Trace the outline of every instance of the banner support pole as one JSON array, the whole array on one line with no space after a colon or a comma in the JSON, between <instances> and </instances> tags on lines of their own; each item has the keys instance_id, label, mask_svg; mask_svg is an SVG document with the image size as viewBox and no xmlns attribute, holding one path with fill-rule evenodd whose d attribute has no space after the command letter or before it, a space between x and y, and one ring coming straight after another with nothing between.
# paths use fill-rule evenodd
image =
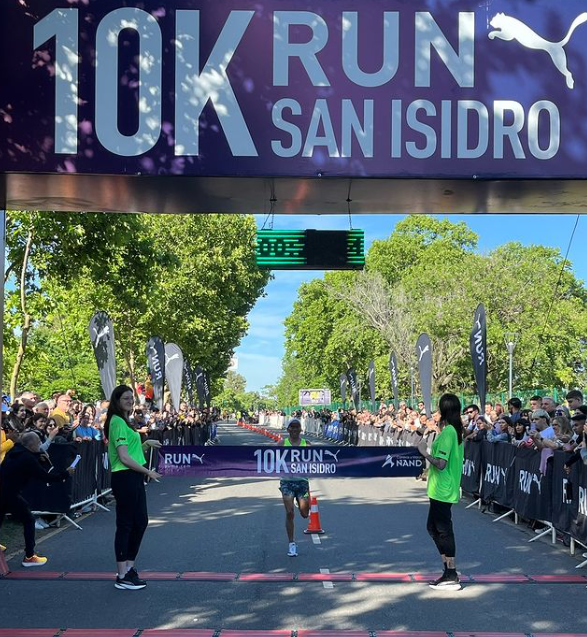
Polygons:
<instances>
[{"instance_id":1,"label":"banner support pole","mask_svg":"<svg viewBox=\"0 0 587 637\"><path fill-rule=\"evenodd\" d=\"M3 208L0 212L0 254L1 258L0 263L0 397L4 395L3 386L3 358L4 314L5 277L6 242L6 212Z\"/></svg>"}]
</instances>

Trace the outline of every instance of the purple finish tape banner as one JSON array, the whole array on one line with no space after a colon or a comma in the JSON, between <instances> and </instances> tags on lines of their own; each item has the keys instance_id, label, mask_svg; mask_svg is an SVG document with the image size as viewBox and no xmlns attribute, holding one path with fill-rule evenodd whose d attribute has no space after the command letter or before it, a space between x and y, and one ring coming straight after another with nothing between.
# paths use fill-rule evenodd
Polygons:
<instances>
[{"instance_id":1,"label":"purple finish tape banner","mask_svg":"<svg viewBox=\"0 0 587 637\"><path fill-rule=\"evenodd\" d=\"M285 479L299 477L413 477L421 474L424 466L422 457L415 447L337 447L315 446L310 447L236 446L217 447L203 446L164 446L159 453L158 472L165 476L184 476L207 477L213 476L234 477L277 477Z\"/></svg>"},{"instance_id":2,"label":"purple finish tape banner","mask_svg":"<svg viewBox=\"0 0 587 637\"><path fill-rule=\"evenodd\" d=\"M214 0L82 0L53 3L46 0L3 0L0 6L0 171L214 176L499 177L586 177L587 149L587 14L584 0L420 0L365 0L357 4L334 0Z\"/></svg>"}]
</instances>

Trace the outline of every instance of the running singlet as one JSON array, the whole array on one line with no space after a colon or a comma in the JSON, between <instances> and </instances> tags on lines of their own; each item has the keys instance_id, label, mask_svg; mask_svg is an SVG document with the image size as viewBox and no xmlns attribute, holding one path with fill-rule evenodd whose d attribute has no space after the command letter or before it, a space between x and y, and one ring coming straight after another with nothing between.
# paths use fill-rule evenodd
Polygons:
<instances>
[{"instance_id":1,"label":"running singlet","mask_svg":"<svg viewBox=\"0 0 587 637\"><path fill-rule=\"evenodd\" d=\"M291 481L308 481L308 477L288 477L284 480ZM284 446L289 447L293 447L289 438L289 437L284 440ZM307 446L307 442L306 439L302 438L301 437L299 446L303 447Z\"/></svg>"}]
</instances>

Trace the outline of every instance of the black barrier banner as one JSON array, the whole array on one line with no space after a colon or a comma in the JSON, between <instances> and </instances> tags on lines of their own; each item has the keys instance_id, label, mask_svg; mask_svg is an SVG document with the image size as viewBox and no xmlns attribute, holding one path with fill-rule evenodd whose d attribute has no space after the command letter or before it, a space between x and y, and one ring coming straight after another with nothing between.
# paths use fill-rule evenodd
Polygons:
<instances>
[{"instance_id":1,"label":"black barrier banner","mask_svg":"<svg viewBox=\"0 0 587 637\"><path fill-rule=\"evenodd\" d=\"M189 406L192 407L194 406L193 381L193 374L190 363L187 359L184 359L184 366L183 370L184 374L184 383L187 391Z\"/></svg>"},{"instance_id":2,"label":"black barrier banner","mask_svg":"<svg viewBox=\"0 0 587 637\"><path fill-rule=\"evenodd\" d=\"M470 337L470 350L477 389L481 405L481 413L484 413L487 389L487 329L485 308L483 304L479 304L475 311L473 325Z\"/></svg>"},{"instance_id":3,"label":"black barrier banner","mask_svg":"<svg viewBox=\"0 0 587 637\"><path fill-rule=\"evenodd\" d=\"M211 386L209 374L207 370L204 370L203 374L204 392L204 398L207 408L209 409L211 405Z\"/></svg>"},{"instance_id":4,"label":"black barrier banner","mask_svg":"<svg viewBox=\"0 0 587 637\"><path fill-rule=\"evenodd\" d=\"M107 313L103 311L98 311L93 316L89 324L89 333L92 346L100 375L101 384L105 397L109 399L116 384L116 368L115 345L113 324Z\"/></svg>"},{"instance_id":5,"label":"black barrier banner","mask_svg":"<svg viewBox=\"0 0 587 637\"><path fill-rule=\"evenodd\" d=\"M178 412L180 403L184 361L183 360L183 354L179 346L174 343L167 343L165 346L165 376L169 389L173 406Z\"/></svg>"},{"instance_id":6,"label":"black barrier banner","mask_svg":"<svg viewBox=\"0 0 587 637\"><path fill-rule=\"evenodd\" d=\"M578 483L580 470L575 476L575 484L573 484L573 477L567 475L564 469L564 463L570 458L569 454L562 452L555 452L552 461L552 522L555 527L566 532L570 532L573 521L576 517L578 508ZM577 539L582 539L576 535Z\"/></svg>"},{"instance_id":7,"label":"black barrier banner","mask_svg":"<svg viewBox=\"0 0 587 637\"><path fill-rule=\"evenodd\" d=\"M29 505L32 511L56 513L69 513L72 502L72 479L68 477L65 482L54 483L48 484L40 481L34 480L22 491L22 495ZM51 444L47 452L55 471L63 471L71 465L77 454L77 448L74 443L68 444ZM49 469L50 463L45 468Z\"/></svg>"},{"instance_id":8,"label":"black barrier banner","mask_svg":"<svg viewBox=\"0 0 587 637\"><path fill-rule=\"evenodd\" d=\"M154 398L154 406L163 411L163 402L165 378L165 347L161 338L157 336L153 336L148 340L146 351L147 355L148 367L150 373L153 386Z\"/></svg>"},{"instance_id":9,"label":"black barrier banner","mask_svg":"<svg viewBox=\"0 0 587 637\"><path fill-rule=\"evenodd\" d=\"M468 493L475 494L479 493L482 467L482 463L481 444L477 442L465 441L463 470L461 482L462 489Z\"/></svg>"},{"instance_id":10,"label":"black barrier banner","mask_svg":"<svg viewBox=\"0 0 587 637\"><path fill-rule=\"evenodd\" d=\"M416 345L416 354L418 358L418 365L421 389L427 416L431 418L431 402L432 380L432 344L429 336L424 333L419 336Z\"/></svg>"},{"instance_id":11,"label":"black barrier banner","mask_svg":"<svg viewBox=\"0 0 587 637\"><path fill-rule=\"evenodd\" d=\"M300 476L339 477L414 477L420 475L424 467L424 460L416 448L388 448L330 447L296 447L292 448L278 447L227 446L223 447L189 447L173 446L160 449L158 471L165 476L185 476L208 477L213 476L236 477L247 476L256 477L265 476L296 477Z\"/></svg>"},{"instance_id":12,"label":"black barrier banner","mask_svg":"<svg viewBox=\"0 0 587 637\"><path fill-rule=\"evenodd\" d=\"M571 535L583 543L587 543L587 471L585 466L581 460L572 465L571 477L573 504L573 509L575 516L571 524Z\"/></svg>"},{"instance_id":13,"label":"black barrier banner","mask_svg":"<svg viewBox=\"0 0 587 637\"><path fill-rule=\"evenodd\" d=\"M198 399L198 405L200 410L203 410L205 401L204 378L204 371L201 366L197 366L194 370L196 387Z\"/></svg>"},{"instance_id":14,"label":"black barrier banner","mask_svg":"<svg viewBox=\"0 0 587 637\"><path fill-rule=\"evenodd\" d=\"M355 409L359 410L359 403L360 399L359 392L357 377L354 368L349 368L346 373L348 384L350 389L351 399L354 403Z\"/></svg>"},{"instance_id":15,"label":"black barrier banner","mask_svg":"<svg viewBox=\"0 0 587 637\"><path fill-rule=\"evenodd\" d=\"M548 471L546 476L540 473L540 465L541 455L534 450L518 447L516 453L514 468L514 508L517 513L526 519L551 521L552 514L551 493L552 471Z\"/></svg>"},{"instance_id":16,"label":"black barrier banner","mask_svg":"<svg viewBox=\"0 0 587 637\"><path fill-rule=\"evenodd\" d=\"M396 411L399 409L398 382L398 376L397 361L395 352L391 352L390 356L389 365L393 395L394 406Z\"/></svg>"},{"instance_id":17,"label":"black barrier banner","mask_svg":"<svg viewBox=\"0 0 587 637\"><path fill-rule=\"evenodd\" d=\"M369 361L368 376L371 402L372 406L372 410L374 413L375 409L376 388L375 381L375 365L374 360Z\"/></svg>"},{"instance_id":18,"label":"black barrier banner","mask_svg":"<svg viewBox=\"0 0 587 637\"><path fill-rule=\"evenodd\" d=\"M475 445L480 445L483 462L483 468L481 488L481 496L483 500L495 502L507 508L512 508L513 502L514 481L510 477L514 465L516 449L513 445L497 443L483 442L470 444Z\"/></svg>"},{"instance_id":19,"label":"black barrier banner","mask_svg":"<svg viewBox=\"0 0 587 637\"><path fill-rule=\"evenodd\" d=\"M346 403L346 393L347 379L345 375L341 374L339 378L340 384L340 390L341 398L343 405L343 407Z\"/></svg>"}]
</instances>

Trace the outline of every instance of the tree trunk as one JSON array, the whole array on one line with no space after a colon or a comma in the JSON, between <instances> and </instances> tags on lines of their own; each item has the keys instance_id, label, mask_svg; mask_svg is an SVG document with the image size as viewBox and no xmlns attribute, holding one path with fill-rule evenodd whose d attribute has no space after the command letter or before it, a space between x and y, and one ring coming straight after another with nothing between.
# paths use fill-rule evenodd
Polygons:
<instances>
[{"instance_id":1,"label":"tree trunk","mask_svg":"<svg viewBox=\"0 0 587 637\"><path fill-rule=\"evenodd\" d=\"M23 259L20 280L20 297L22 317L22 328L19 347L13 368L10 385L10 393L12 401L16 395L18 378L25 354L28 337L32 321L32 316L27 312L26 295L26 277L28 266L29 258L34 236L32 223L27 237Z\"/></svg>"}]
</instances>

